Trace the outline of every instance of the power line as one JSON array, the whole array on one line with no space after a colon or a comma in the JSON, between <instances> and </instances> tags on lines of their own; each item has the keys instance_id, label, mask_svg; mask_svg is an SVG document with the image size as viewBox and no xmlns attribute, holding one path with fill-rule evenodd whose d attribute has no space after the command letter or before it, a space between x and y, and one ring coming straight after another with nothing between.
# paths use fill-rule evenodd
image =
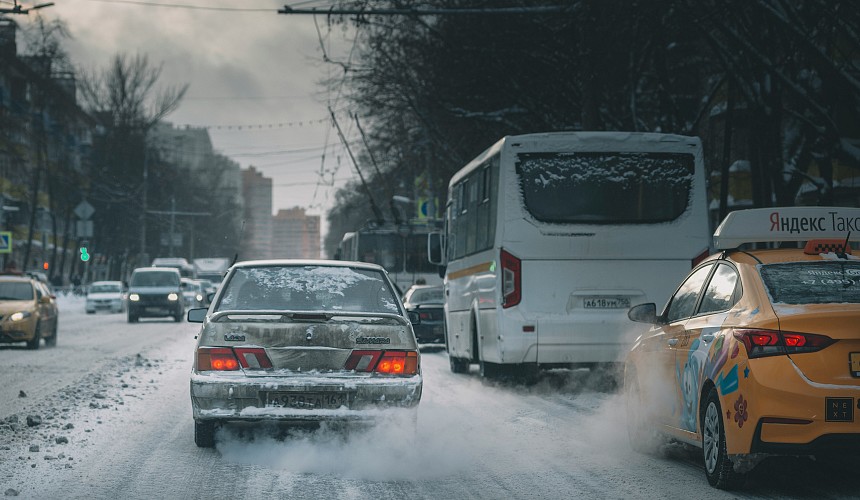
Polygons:
<instances>
[{"instance_id":1,"label":"power line","mask_svg":"<svg viewBox=\"0 0 860 500\"><path fill-rule=\"evenodd\" d=\"M333 8L323 9L314 8L306 9L298 9L285 5L283 9L278 10L278 14L321 15L397 16L401 15L416 16L441 15L460 15L465 14L469 15L500 14L549 14L572 11L572 6L562 5L527 7L489 8L424 8L354 9L337 9Z\"/></svg>"},{"instance_id":2,"label":"power line","mask_svg":"<svg viewBox=\"0 0 860 500\"><path fill-rule=\"evenodd\" d=\"M186 4L160 3L136 0L84 0L90 2L116 4L122 4L140 6L178 9L235 12L272 12L273 8L252 8L230 7L217 7Z\"/></svg>"}]
</instances>

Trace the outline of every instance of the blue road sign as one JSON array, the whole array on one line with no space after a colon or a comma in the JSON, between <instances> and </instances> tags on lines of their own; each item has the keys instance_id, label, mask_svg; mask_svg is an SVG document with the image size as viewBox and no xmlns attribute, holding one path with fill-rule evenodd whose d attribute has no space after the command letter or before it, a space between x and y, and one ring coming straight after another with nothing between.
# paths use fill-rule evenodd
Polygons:
<instances>
[{"instance_id":1,"label":"blue road sign","mask_svg":"<svg viewBox=\"0 0 860 500\"><path fill-rule=\"evenodd\" d=\"M9 231L0 232L0 253L11 253L12 249L12 233Z\"/></svg>"}]
</instances>

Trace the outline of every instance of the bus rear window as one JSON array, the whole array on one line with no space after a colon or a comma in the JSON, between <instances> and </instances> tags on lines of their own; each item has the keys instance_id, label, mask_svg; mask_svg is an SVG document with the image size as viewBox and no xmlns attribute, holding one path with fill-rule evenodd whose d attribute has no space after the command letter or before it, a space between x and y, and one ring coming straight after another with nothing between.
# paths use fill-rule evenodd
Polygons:
<instances>
[{"instance_id":1,"label":"bus rear window","mask_svg":"<svg viewBox=\"0 0 860 500\"><path fill-rule=\"evenodd\" d=\"M778 304L799 304L860 303L860 262L823 261L825 262L796 262L764 265L759 268L761 276L773 303Z\"/></svg>"},{"instance_id":2,"label":"bus rear window","mask_svg":"<svg viewBox=\"0 0 860 500\"><path fill-rule=\"evenodd\" d=\"M694 172L694 157L690 153L575 152L571 153L526 153L518 155L516 168L527 211L539 221L554 223L615 224L630 223L655 223L673 221L685 212L689 204Z\"/></svg>"}]
</instances>

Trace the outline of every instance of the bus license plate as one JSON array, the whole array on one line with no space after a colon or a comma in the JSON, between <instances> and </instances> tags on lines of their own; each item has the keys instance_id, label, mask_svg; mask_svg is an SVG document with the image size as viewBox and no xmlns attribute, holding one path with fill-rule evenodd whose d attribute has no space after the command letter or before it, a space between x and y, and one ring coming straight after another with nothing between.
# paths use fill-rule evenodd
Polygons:
<instances>
[{"instance_id":1,"label":"bus license plate","mask_svg":"<svg viewBox=\"0 0 860 500\"><path fill-rule=\"evenodd\" d=\"M274 393L268 393L266 405L272 407L278 407L296 409L336 409L347 405L347 393L291 393L276 392Z\"/></svg>"},{"instance_id":2,"label":"bus license plate","mask_svg":"<svg viewBox=\"0 0 860 500\"><path fill-rule=\"evenodd\" d=\"M860 377L860 352L850 352L849 356L851 375L854 377Z\"/></svg>"},{"instance_id":3,"label":"bus license plate","mask_svg":"<svg viewBox=\"0 0 860 500\"><path fill-rule=\"evenodd\" d=\"M625 297L585 297L583 300L583 306L587 309L607 309L630 308L630 299Z\"/></svg>"}]
</instances>

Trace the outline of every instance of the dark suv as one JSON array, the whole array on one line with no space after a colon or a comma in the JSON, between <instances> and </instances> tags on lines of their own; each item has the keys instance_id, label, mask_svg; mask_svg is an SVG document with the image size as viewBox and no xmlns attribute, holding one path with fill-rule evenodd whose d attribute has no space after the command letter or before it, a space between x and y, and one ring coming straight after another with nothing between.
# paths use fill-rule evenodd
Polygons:
<instances>
[{"instance_id":1,"label":"dark suv","mask_svg":"<svg viewBox=\"0 0 860 500\"><path fill-rule=\"evenodd\" d=\"M128 293L128 302L127 306L128 322L137 322L140 317L163 317L172 316L176 322L180 322L184 315L183 297L180 286L181 281L179 271L174 268L160 268L150 267L135 269L131 276Z\"/></svg>"}]
</instances>

